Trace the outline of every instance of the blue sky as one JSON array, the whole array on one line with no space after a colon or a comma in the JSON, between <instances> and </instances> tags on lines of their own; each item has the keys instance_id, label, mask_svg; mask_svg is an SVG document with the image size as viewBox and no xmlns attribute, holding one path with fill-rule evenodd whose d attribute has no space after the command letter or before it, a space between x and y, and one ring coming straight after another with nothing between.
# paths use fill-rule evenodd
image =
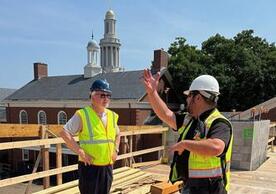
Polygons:
<instances>
[{"instance_id":1,"label":"blue sky","mask_svg":"<svg viewBox=\"0 0 276 194\"><path fill-rule=\"evenodd\" d=\"M33 79L33 62L39 62L48 63L48 76L83 74L83 67L87 64L86 47L93 29L95 39L98 43L103 36L103 22L106 11L110 8L115 12L117 21L116 27L118 37L122 44L120 54L121 63L126 70L135 70L149 67L153 58L153 50L160 48L167 49L176 37L182 36L186 38L188 43L200 47L201 43L217 33L229 38L233 37L239 32L246 29L254 29L255 35L265 38L269 43L276 42L276 0L169 0L142 0L136 1L124 0L35 0L0 0L0 88L19 88Z\"/></svg>"}]
</instances>

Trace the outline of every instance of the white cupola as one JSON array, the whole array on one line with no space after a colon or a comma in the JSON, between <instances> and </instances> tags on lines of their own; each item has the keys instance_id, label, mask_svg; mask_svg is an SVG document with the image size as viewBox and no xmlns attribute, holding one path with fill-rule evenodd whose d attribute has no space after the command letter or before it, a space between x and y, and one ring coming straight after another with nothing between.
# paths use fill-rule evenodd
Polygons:
<instances>
[{"instance_id":1,"label":"white cupola","mask_svg":"<svg viewBox=\"0 0 276 194\"><path fill-rule=\"evenodd\" d=\"M87 60L88 60L87 64L84 68L84 78L89 78L94 76L102 72L102 70L98 63L98 55L100 47L99 47L97 43L93 38L93 32L92 34L92 40L89 41L87 45Z\"/></svg>"}]
</instances>

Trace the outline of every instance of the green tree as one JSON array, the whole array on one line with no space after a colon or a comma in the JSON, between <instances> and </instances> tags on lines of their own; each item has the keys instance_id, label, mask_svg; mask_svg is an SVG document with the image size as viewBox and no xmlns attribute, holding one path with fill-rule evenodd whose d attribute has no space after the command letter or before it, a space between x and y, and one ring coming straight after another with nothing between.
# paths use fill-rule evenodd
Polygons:
<instances>
[{"instance_id":1,"label":"green tree","mask_svg":"<svg viewBox=\"0 0 276 194\"><path fill-rule=\"evenodd\" d=\"M171 55L169 65L169 71L171 72L175 85L175 87L178 93L183 93L183 91L188 89L191 82L194 79L195 75L206 73L206 69L205 68L201 63L202 57L203 57L201 51L197 49L196 48L195 46L191 46L186 43L186 39L182 37L178 37L175 42L172 43L168 51L169 54ZM184 97L183 95L182 101L184 102Z\"/></svg>"},{"instance_id":2,"label":"green tree","mask_svg":"<svg viewBox=\"0 0 276 194\"><path fill-rule=\"evenodd\" d=\"M275 96L276 92L276 48L274 44L270 44L264 39L253 35L255 31L251 30L246 30L239 33L233 38L228 39L218 34L215 35L203 42L201 50L187 44L185 38L177 38L175 42L171 44L171 46L168 51L171 55L169 66L169 71L171 72L176 84L176 88L180 91L186 90L193 79L201 74L207 73L214 76L219 80L221 95L218 106L224 111L228 111L232 109L244 110L265 101Z\"/></svg>"}]
</instances>

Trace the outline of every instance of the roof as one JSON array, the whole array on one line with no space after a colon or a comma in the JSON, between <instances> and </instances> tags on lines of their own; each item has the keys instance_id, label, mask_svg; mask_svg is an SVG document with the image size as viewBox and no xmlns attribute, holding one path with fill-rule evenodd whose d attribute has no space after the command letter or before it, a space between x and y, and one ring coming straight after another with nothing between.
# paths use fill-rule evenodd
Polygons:
<instances>
[{"instance_id":1,"label":"roof","mask_svg":"<svg viewBox=\"0 0 276 194\"><path fill-rule=\"evenodd\" d=\"M113 11L113 9L112 11L111 9L107 11L105 17L107 19L115 19L115 15Z\"/></svg>"},{"instance_id":2,"label":"roof","mask_svg":"<svg viewBox=\"0 0 276 194\"><path fill-rule=\"evenodd\" d=\"M10 95L17 90L15 89L1 88L0 89L0 102Z\"/></svg>"},{"instance_id":3,"label":"roof","mask_svg":"<svg viewBox=\"0 0 276 194\"><path fill-rule=\"evenodd\" d=\"M143 70L137 71L115 72L110 73L99 74L91 78L86 78L82 75L55 76L51 76L42 78L38 80L34 80L26 84L26 85L19 89L6 99L4 100L70 100L87 100L89 96L89 89L92 83L97 79L106 79L110 84L112 91L112 99L139 99L145 92L143 84L140 80L141 75L142 77Z\"/></svg>"}]
</instances>

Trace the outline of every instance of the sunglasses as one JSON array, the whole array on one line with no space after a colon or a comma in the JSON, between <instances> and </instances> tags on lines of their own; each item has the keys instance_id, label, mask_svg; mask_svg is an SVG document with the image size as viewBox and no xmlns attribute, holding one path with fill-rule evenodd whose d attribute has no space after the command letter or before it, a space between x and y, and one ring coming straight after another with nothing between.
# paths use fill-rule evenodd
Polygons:
<instances>
[{"instance_id":1,"label":"sunglasses","mask_svg":"<svg viewBox=\"0 0 276 194\"><path fill-rule=\"evenodd\" d=\"M198 95L196 94L201 94L197 91L193 91L189 92L190 93L186 96L188 97L192 97Z\"/></svg>"},{"instance_id":2,"label":"sunglasses","mask_svg":"<svg viewBox=\"0 0 276 194\"><path fill-rule=\"evenodd\" d=\"M100 96L101 99L107 98L110 99L111 98L111 94L96 94L96 95Z\"/></svg>"}]
</instances>

